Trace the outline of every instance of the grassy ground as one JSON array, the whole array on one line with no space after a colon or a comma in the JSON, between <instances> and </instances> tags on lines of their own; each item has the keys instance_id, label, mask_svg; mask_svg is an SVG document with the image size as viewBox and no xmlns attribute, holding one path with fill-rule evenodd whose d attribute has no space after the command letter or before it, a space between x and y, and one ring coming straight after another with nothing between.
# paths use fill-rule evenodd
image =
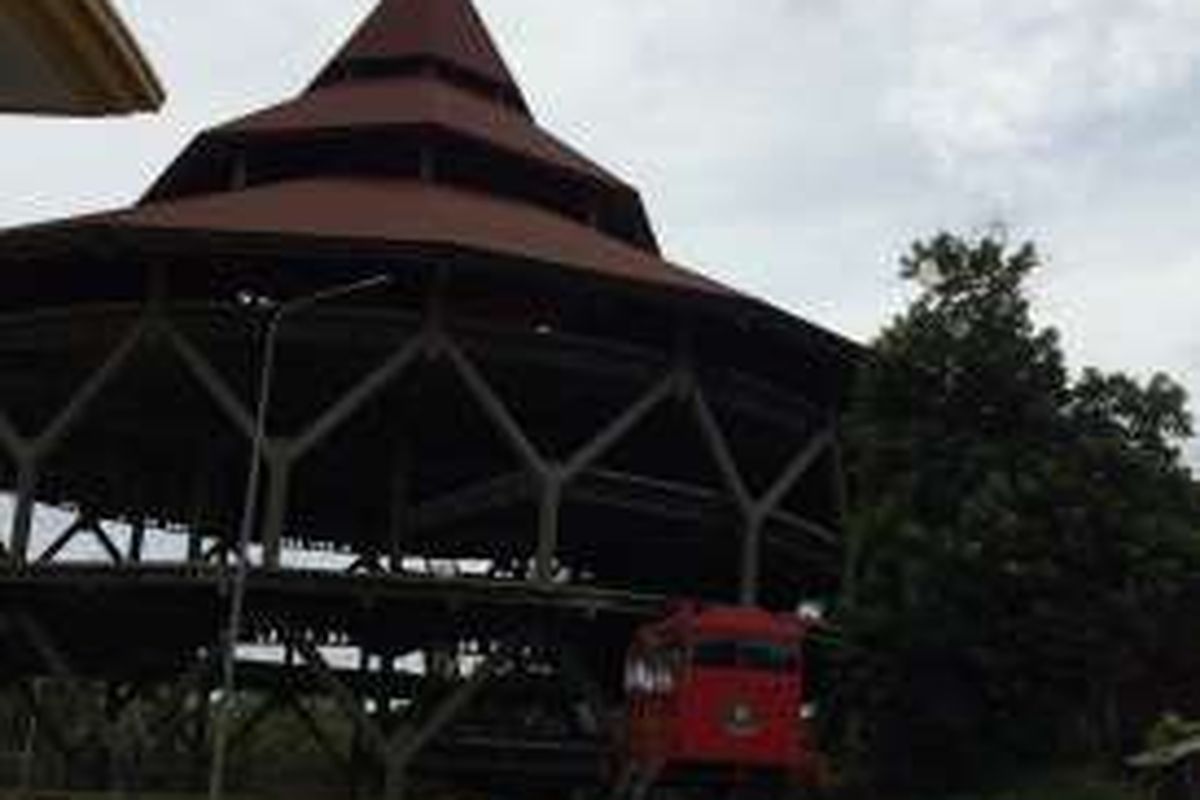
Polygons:
<instances>
[{"instance_id":1,"label":"grassy ground","mask_svg":"<svg viewBox=\"0 0 1200 800\"><path fill-rule=\"evenodd\" d=\"M953 800L1146 800L1146 795L1130 785L1126 785L1088 770L1072 770L1033 776L1010 787L979 794L966 794L958 796Z\"/></svg>"},{"instance_id":2,"label":"grassy ground","mask_svg":"<svg viewBox=\"0 0 1200 800\"><path fill-rule=\"evenodd\" d=\"M1005 788L960 794L944 800L1148 800L1148 794L1089 770L1065 770L1030 777ZM186 795L148 794L128 795L46 791L35 791L25 796L0 790L0 800L123 800L123 796L139 800L204 800L202 795ZM258 796L233 796L229 800L267 800L268 795Z\"/></svg>"}]
</instances>

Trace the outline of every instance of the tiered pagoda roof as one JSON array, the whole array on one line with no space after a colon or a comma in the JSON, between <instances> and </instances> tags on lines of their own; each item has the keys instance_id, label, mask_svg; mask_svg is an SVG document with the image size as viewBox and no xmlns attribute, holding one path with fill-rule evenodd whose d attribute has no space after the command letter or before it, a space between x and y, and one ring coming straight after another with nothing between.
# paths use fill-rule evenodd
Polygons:
<instances>
[{"instance_id":1,"label":"tiered pagoda roof","mask_svg":"<svg viewBox=\"0 0 1200 800\"><path fill-rule=\"evenodd\" d=\"M500 280L519 274L596 279L620 288L694 301L707 300L742 317L748 315L798 334L838 363L854 348L837 337L663 258L638 191L539 126L518 86L470 0L384 0L306 89L289 101L200 133L134 207L0 234L0 261L78 258L79 253L150 253L162 263L204 254L269 253L274 258L321 256L443 260L446 254Z\"/></svg>"},{"instance_id":2,"label":"tiered pagoda roof","mask_svg":"<svg viewBox=\"0 0 1200 800\"><path fill-rule=\"evenodd\" d=\"M663 261L637 190L537 126L521 92L469 0L385 0L304 92L290 101L201 133L133 209L74 220L68 227L139 232L205 233L210 237L297 237L349 244L444 245L602 273L615 278L721 294L728 291L695 273Z\"/></svg>"}]
</instances>

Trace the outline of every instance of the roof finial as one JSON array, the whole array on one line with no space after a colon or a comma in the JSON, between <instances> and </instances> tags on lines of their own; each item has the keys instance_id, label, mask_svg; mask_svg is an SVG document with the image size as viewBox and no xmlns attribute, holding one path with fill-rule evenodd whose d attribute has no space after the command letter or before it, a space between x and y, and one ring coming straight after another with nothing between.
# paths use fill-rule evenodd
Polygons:
<instances>
[{"instance_id":1,"label":"roof finial","mask_svg":"<svg viewBox=\"0 0 1200 800\"><path fill-rule=\"evenodd\" d=\"M471 0L384 0L358 29L349 42L321 72L315 85L320 86L348 81L408 76L433 70L442 76L467 88L472 88L528 113L526 101Z\"/></svg>"}]
</instances>

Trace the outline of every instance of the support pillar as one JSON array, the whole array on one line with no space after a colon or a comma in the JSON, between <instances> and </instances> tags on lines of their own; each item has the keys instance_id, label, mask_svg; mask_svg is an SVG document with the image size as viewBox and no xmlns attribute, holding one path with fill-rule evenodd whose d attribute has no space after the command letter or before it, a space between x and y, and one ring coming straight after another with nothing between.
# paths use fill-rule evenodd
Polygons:
<instances>
[{"instance_id":1,"label":"support pillar","mask_svg":"<svg viewBox=\"0 0 1200 800\"><path fill-rule=\"evenodd\" d=\"M558 546L562 499L564 483L561 471L556 467L549 467L542 479L542 492L539 513L538 544L536 558L536 577L540 583L552 583L554 579L556 557Z\"/></svg>"},{"instance_id":2,"label":"support pillar","mask_svg":"<svg viewBox=\"0 0 1200 800\"><path fill-rule=\"evenodd\" d=\"M120 559L113 559L117 563L123 561L136 565L141 563L143 554L147 528L147 520L144 512L145 506L145 490L139 486L134 488L133 497L135 507L131 515L127 515L130 528L130 535L127 549ZM101 527L98 523L97 527Z\"/></svg>"},{"instance_id":3,"label":"support pillar","mask_svg":"<svg viewBox=\"0 0 1200 800\"><path fill-rule=\"evenodd\" d=\"M202 532L197 526L193 525L188 528L187 557L188 564L198 564L204 562L203 539Z\"/></svg>"},{"instance_id":4,"label":"support pillar","mask_svg":"<svg viewBox=\"0 0 1200 800\"><path fill-rule=\"evenodd\" d=\"M825 449L831 446L835 439L831 428L825 428L813 436L784 469L763 497L754 504L752 510L747 515L742 545L740 602L744 605L753 605L757 604L762 570L763 532L769 516L778 512L787 495L809 471Z\"/></svg>"},{"instance_id":5,"label":"support pillar","mask_svg":"<svg viewBox=\"0 0 1200 800\"><path fill-rule=\"evenodd\" d=\"M140 564L142 560L146 530L146 518L139 513L132 523L130 542L127 559L131 564Z\"/></svg>"},{"instance_id":6,"label":"support pillar","mask_svg":"<svg viewBox=\"0 0 1200 800\"><path fill-rule=\"evenodd\" d=\"M348 791L352 800L359 800L363 795L363 766L365 751L363 731L357 720L353 720L349 745L348 772ZM360 677L365 678L369 675L370 655L365 645L361 645L359 653L359 661L357 667ZM382 721L386 716L386 695L382 690L375 696L375 719ZM381 664L379 685L383 686L391 671L391 662Z\"/></svg>"},{"instance_id":7,"label":"support pillar","mask_svg":"<svg viewBox=\"0 0 1200 800\"><path fill-rule=\"evenodd\" d=\"M35 678L30 680L22 681L18 684L18 699L25 707L30 717L30 726L26 743L26 768L32 773L37 771L38 761L35 749L43 740L50 745L64 763L70 763L75 754L74 749L56 715L42 702L41 679Z\"/></svg>"},{"instance_id":8,"label":"support pillar","mask_svg":"<svg viewBox=\"0 0 1200 800\"><path fill-rule=\"evenodd\" d=\"M28 563L29 549L36 503L36 492L38 481L38 470L35 460L29 456L23 456L17 462L17 494L10 541L11 556L19 566Z\"/></svg>"},{"instance_id":9,"label":"support pillar","mask_svg":"<svg viewBox=\"0 0 1200 800\"><path fill-rule=\"evenodd\" d=\"M743 532L740 577L739 602L745 606L755 606L758 602L761 577L762 544L765 519L761 514L754 514L746 519Z\"/></svg>"},{"instance_id":10,"label":"support pillar","mask_svg":"<svg viewBox=\"0 0 1200 800\"><path fill-rule=\"evenodd\" d=\"M206 448L200 448L199 456L195 461L195 469L192 480L191 493L191 502L188 521L187 536L187 563L192 564L199 564L205 561L203 534L206 522L206 513L209 497L209 483L210 455Z\"/></svg>"},{"instance_id":11,"label":"support pillar","mask_svg":"<svg viewBox=\"0 0 1200 800\"><path fill-rule=\"evenodd\" d=\"M403 571L404 550L411 533L412 519L410 504L411 488L411 457L406 446L397 448L390 486L389 522L386 545L391 573L399 573Z\"/></svg>"},{"instance_id":12,"label":"support pillar","mask_svg":"<svg viewBox=\"0 0 1200 800\"><path fill-rule=\"evenodd\" d=\"M136 692L133 688L128 689L128 694L122 692L119 683L108 683L105 688L105 698L100 729L97 736L105 762L100 766L104 774L102 784L119 796L127 794L131 776L129 766L132 755L120 732L121 719L128 705L133 699Z\"/></svg>"},{"instance_id":13,"label":"support pillar","mask_svg":"<svg viewBox=\"0 0 1200 800\"><path fill-rule=\"evenodd\" d=\"M287 517L288 500L293 462L285 447L273 443L269 448L267 457L270 473L267 502L262 532L263 566L269 569L277 569L281 566L282 539Z\"/></svg>"}]
</instances>

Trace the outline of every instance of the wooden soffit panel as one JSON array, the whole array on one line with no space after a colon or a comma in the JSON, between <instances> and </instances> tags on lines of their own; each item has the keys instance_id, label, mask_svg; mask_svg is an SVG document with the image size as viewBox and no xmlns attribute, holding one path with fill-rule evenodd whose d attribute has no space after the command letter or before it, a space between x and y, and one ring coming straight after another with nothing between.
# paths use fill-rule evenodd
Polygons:
<instances>
[{"instance_id":1,"label":"wooden soffit panel","mask_svg":"<svg viewBox=\"0 0 1200 800\"><path fill-rule=\"evenodd\" d=\"M3 0L0 4L0 112L58 115L95 116L157 110L165 100L165 93L146 58L108 0Z\"/></svg>"}]
</instances>

